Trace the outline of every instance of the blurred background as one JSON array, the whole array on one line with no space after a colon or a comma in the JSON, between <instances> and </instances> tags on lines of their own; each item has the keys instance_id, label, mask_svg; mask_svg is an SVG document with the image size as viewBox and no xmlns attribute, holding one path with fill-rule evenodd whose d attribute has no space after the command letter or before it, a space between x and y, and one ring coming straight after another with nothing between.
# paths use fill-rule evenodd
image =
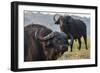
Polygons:
<instances>
[{"instance_id":1,"label":"blurred background","mask_svg":"<svg viewBox=\"0 0 100 73\"><path fill-rule=\"evenodd\" d=\"M79 46L78 41L74 41L73 48L73 52L70 52L70 47L68 47L68 51L65 52L62 56L57 59L62 60L67 60L71 59L69 60L78 59L89 59L90 57L90 16L92 16L88 13L83 14L85 13L72 13L70 12L66 13L62 12L64 13L54 12L46 12L42 11L44 12L34 11L26 11L25 9L24 14L24 26L25 26L29 25L33 23L34 24L38 24L43 25L49 28L54 31L57 31L62 32L60 30L60 26L53 23L55 23L55 22L53 18L55 14L63 15L64 16L69 15L73 18L76 19L80 19L81 20L86 24L87 28L87 42L88 50L86 50L84 40L85 39L81 38L82 46L81 44L81 49L79 52L78 47ZM57 20L57 17L56 18Z\"/></svg>"},{"instance_id":2,"label":"blurred background","mask_svg":"<svg viewBox=\"0 0 100 73\"><path fill-rule=\"evenodd\" d=\"M82 14L78 13L62 13L50 12L46 12L32 11L24 11L24 25L26 26L33 23L36 24L38 24L46 26L54 31L60 31L59 25L55 25L54 23L55 23L53 19L54 15L56 14L65 15L63 16L70 15L75 19L80 19L81 20L86 24L87 28L87 34L89 37L90 33L90 14L86 13L88 14L80 13Z\"/></svg>"}]
</instances>

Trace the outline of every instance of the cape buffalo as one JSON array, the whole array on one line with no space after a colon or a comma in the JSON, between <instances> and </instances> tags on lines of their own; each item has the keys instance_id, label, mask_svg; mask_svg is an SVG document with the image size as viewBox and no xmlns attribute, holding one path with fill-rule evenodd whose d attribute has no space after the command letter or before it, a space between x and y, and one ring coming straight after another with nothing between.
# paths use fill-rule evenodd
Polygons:
<instances>
[{"instance_id":1,"label":"cape buffalo","mask_svg":"<svg viewBox=\"0 0 100 73\"><path fill-rule=\"evenodd\" d=\"M55 24L59 24L60 26L61 31L67 34L69 38L70 40L71 38L71 44L70 42L71 48L71 53L72 51L72 50L74 39L78 39L79 44L79 48L78 48L80 51L81 47L81 37L83 36L85 43L86 49L88 49L87 46L87 29L86 25L82 20L76 19L75 19L68 15L66 16L56 15L58 14L54 15L54 18ZM58 19L56 19L56 16L58 16Z\"/></svg>"},{"instance_id":2,"label":"cape buffalo","mask_svg":"<svg viewBox=\"0 0 100 73\"><path fill-rule=\"evenodd\" d=\"M67 41L67 35L65 33L59 32L54 32L50 29L42 25L36 24L30 24L32 25L25 26L24 29L24 61L38 61L51 60L55 60L59 57L57 56L61 56L66 50L66 47L68 50Z\"/></svg>"}]
</instances>

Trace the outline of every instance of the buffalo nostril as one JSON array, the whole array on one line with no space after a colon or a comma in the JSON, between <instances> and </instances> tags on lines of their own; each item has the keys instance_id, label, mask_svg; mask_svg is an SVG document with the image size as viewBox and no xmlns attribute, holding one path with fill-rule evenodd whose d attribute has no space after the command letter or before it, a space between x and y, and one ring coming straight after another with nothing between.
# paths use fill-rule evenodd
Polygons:
<instances>
[{"instance_id":1,"label":"buffalo nostril","mask_svg":"<svg viewBox=\"0 0 100 73\"><path fill-rule=\"evenodd\" d=\"M65 45L61 45L59 49L59 51L65 51L67 47L68 48L69 47Z\"/></svg>"}]
</instances>

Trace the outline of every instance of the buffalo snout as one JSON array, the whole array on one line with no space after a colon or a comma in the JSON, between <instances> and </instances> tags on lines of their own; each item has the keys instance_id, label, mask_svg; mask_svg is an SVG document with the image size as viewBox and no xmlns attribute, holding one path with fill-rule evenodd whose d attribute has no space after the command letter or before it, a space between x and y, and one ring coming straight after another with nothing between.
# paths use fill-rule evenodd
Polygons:
<instances>
[{"instance_id":1,"label":"buffalo snout","mask_svg":"<svg viewBox=\"0 0 100 73\"><path fill-rule=\"evenodd\" d=\"M67 35L65 33L61 32L54 32L55 36L52 40L53 40L53 45L55 48L56 49L60 52L64 51L65 52L68 48L68 42Z\"/></svg>"},{"instance_id":2,"label":"buffalo snout","mask_svg":"<svg viewBox=\"0 0 100 73\"><path fill-rule=\"evenodd\" d=\"M65 51L66 47L67 48L69 47L66 45L60 45L59 51L60 50L61 51Z\"/></svg>"}]
</instances>

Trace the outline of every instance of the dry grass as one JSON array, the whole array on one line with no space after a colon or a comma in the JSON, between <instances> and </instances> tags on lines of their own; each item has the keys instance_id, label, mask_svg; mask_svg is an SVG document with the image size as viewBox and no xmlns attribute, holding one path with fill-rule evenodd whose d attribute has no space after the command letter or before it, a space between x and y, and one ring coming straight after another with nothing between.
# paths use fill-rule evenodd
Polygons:
<instances>
[{"instance_id":1,"label":"dry grass","mask_svg":"<svg viewBox=\"0 0 100 73\"><path fill-rule=\"evenodd\" d=\"M73 52L70 52L70 47L69 47L67 52L66 52L59 58L57 59L60 60L67 60L80 59L89 59L90 57L90 39L88 38L87 42L88 50L86 50L85 45L83 38L81 38L82 43L81 46L81 50L78 50L78 46L79 46L77 41L74 41L73 50Z\"/></svg>"}]
</instances>

